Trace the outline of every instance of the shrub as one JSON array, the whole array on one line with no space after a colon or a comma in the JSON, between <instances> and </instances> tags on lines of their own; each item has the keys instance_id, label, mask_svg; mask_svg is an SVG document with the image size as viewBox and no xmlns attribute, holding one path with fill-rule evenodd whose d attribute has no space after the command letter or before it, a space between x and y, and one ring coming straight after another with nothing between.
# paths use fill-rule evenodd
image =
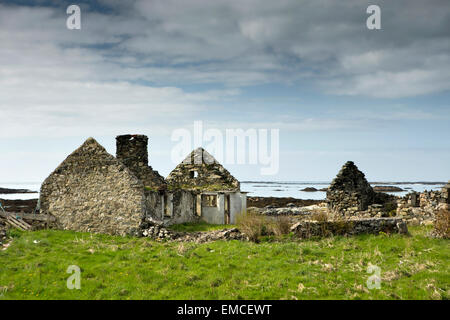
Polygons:
<instances>
[{"instance_id":1,"label":"shrub","mask_svg":"<svg viewBox=\"0 0 450 320\"><path fill-rule=\"evenodd\" d=\"M248 213L243 213L237 216L236 222L239 230L247 235L251 241L258 242L261 236L269 235L270 228L267 228L270 224L267 217L257 213L251 212L246 212Z\"/></svg>"},{"instance_id":2,"label":"shrub","mask_svg":"<svg viewBox=\"0 0 450 320\"><path fill-rule=\"evenodd\" d=\"M285 216L280 216L275 219L275 221L271 224L271 228L274 235L279 236L286 235L290 233L291 223L291 221L289 217Z\"/></svg>"},{"instance_id":3,"label":"shrub","mask_svg":"<svg viewBox=\"0 0 450 320\"><path fill-rule=\"evenodd\" d=\"M329 220L328 214L325 212L318 212L311 215L311 219L314 221L321 222L325 222Z\"/></svg>"},{"instance_id":4,"label":"shrub","mask_svg":"<svg viewBox=\"0 0 450 320\"><path fill-rule=\"evenodd\" d=\"M434 233L438 236L443 238L448 239L450 238L450 211L448 210L440 210L436 215L436 217L434 225Z\"/></svg>"}]
</instances>

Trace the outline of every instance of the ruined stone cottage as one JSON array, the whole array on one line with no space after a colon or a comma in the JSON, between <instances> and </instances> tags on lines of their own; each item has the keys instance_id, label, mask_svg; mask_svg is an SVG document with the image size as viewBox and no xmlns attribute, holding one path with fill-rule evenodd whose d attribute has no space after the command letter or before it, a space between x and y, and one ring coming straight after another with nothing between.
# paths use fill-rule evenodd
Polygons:
<instances>
[{"instance_id":1,"label":"ruined stone cottage","mask_svg":"<svg viewBox=\"0 0 450 320\"><path fill-rule=\"evenodd\" d=\"M334 212L346 214L353 214L359 211L367 210L368 206L374 203L375 199L375 192L366 179L364 173L361 172L353 162L349 161L344 165L330 185L327 192L327 200L329 209Z\"/></svg>"},{"instance_id":2,"label":"ruined stone cottage","mask_svg":"<svg viewBox=\"0 0 450 320\"><path fill-rule=\"evenodd\" d=\"M41 213L52 215L55 219L56 227L63 229L119 235L139 235L142 227L150 221L165 224L192 222L203 220L212 223L232 223L236 214L246 210L246 195L239 192L239 182L217 163L208 167L196 166L198 172L201 172L201 179L195 182L198 188L189 188L190 183L179 183L175 181L190 181L181 174L176 180L168 179L170 186L163 177L148 164L148 138L143 135L123 135L116 138L117 148L116 157L112 156L93 138L87 139L82 145L66 158L44 182L41 187L40 197ZM214 175L208 178L208 174L217 170L224 173L223 180L224 186L230 182L234 189L221 188L210 193L208 182L219 178ZM177 166L173 175L180 170ZM238 198L240 202L234 200Z\"/></svg>"},{"instance_id":3,"label":"ruined stone cottage","mask_svg":"<svg viewBox=\"0 0 450 320\"><path fill-rule=\"evenodd\" d=\"M171 190L178 190L176 189L189 190L197 195L195 201L196 205L195 211L197 215L201 217L206 222L214 224L226 224L235 223L237 215L246 210L246 193L240 191L240 183L219 163L207 151L202 148L198 148L190 153L169 175L166 180Z\"/></svg>"}]
</instances>

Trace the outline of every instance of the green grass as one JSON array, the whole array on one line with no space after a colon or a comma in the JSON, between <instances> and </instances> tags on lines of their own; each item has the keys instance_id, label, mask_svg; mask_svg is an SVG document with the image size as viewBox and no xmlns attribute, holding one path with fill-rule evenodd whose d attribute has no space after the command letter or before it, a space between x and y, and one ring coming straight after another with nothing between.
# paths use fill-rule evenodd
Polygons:
<instances>
[{"instance_id":1,"label":"green grass","mask_svg":"<svg viewBox=\"0 0 450 320\"><path fill-rule=\"evenodd\" d=\"M235 225L219 225L209 224L205 222L200 222L196 223L189 223L177 224L169 226L168 229L181 232L188 232L207 231L212 231L217 230L228 229L236 227Z\"/></svg>"},{"instance_id":2,"label":"green grass","mask_svg":"<svg viewBox=\"0 0 450 320\"><path fill-rule=\"evenodd\" d=\"M220 241L204 244L165 242L158 242L143 238L133 238L49 230L30 232L11 231L13 239L9 249L0 252L0 299L448 299L450 287L450 248L448 240L432 239L425 236L428 229L419 227L410 229L412 237L397 235L363 235L349 238L337 237L319 240L251 243L235 241L228 242ZM81 290L67 290L66 282L69 275L65 272L70 264L81 267ZM368 290L365 285L368 277L367 268L371 264L381 267L381 289Z\"/></svg>"}]
</instances>

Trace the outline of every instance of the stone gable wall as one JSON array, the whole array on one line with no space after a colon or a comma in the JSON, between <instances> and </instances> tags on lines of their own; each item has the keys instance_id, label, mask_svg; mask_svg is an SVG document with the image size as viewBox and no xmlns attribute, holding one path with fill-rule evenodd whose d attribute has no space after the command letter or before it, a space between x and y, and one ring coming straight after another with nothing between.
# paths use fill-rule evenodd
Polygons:
<instances>
[{"instance_id":1,"label":"stone gable wall","mask_svg":"<svg viewBox=\"0 0 450 320\"><path fill-rule=\"evenodd\" d=\"M195 150L181 163L170 173L166 180L171 188L195 189L200 190L219 191L223 190L234 191L240 191L240 182L232 176L228 170L227 170L220 164L207 152L202 147ZM198 175L197 177L192 177L192 172L196 171Z\"/></svg>"},{"instance_id":2,"label":"stone gable wall","mask_svg":"<svg viewBox=\"0 0 450 320\"><path fill-rule=\"evenodd\" d=\"M57 218L56 227L66 229L85 232L104 233L116 235L136 234L144 217L145 207L144 186L125 166L111 155L91 137L79 148L72 153L42 184L40 196L42 213L52 215Z\"/></svg>"}]
</instances>

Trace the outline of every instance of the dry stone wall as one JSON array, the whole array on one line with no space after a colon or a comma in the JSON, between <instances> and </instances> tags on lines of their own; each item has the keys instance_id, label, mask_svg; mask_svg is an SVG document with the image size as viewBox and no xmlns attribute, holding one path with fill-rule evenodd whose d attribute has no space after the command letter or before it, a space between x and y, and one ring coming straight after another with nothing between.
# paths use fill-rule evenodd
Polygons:
<instances>
[{"instance_id":1,"label":"dry stone wall","mask_svg":"<svg viewBox=\"0 0 450 320\"><path fill-rule=\"evenodd\" d=\"M449 198L450 182L439 191L427 191L420 193L412 192L399 199L397 203L397 215L411 220L419 224L427 221L434 220L436 213L441 210L449 210Z\"/></svg>"},{"instance_id":2,"label":"dry stone wall","mask_svg":"<svg viewBox=\"0 0 450 320\"><path fill-rule=\"evenodd\" d=\"M111 155L91 137L83 145L72 153L42 184L40 196L41 208L41 213L56 216L56 227L70 230L110 234L115 235L137 234L145 214L145 208L144 185L125 166Z\"/></svg>"}]
</instances>

